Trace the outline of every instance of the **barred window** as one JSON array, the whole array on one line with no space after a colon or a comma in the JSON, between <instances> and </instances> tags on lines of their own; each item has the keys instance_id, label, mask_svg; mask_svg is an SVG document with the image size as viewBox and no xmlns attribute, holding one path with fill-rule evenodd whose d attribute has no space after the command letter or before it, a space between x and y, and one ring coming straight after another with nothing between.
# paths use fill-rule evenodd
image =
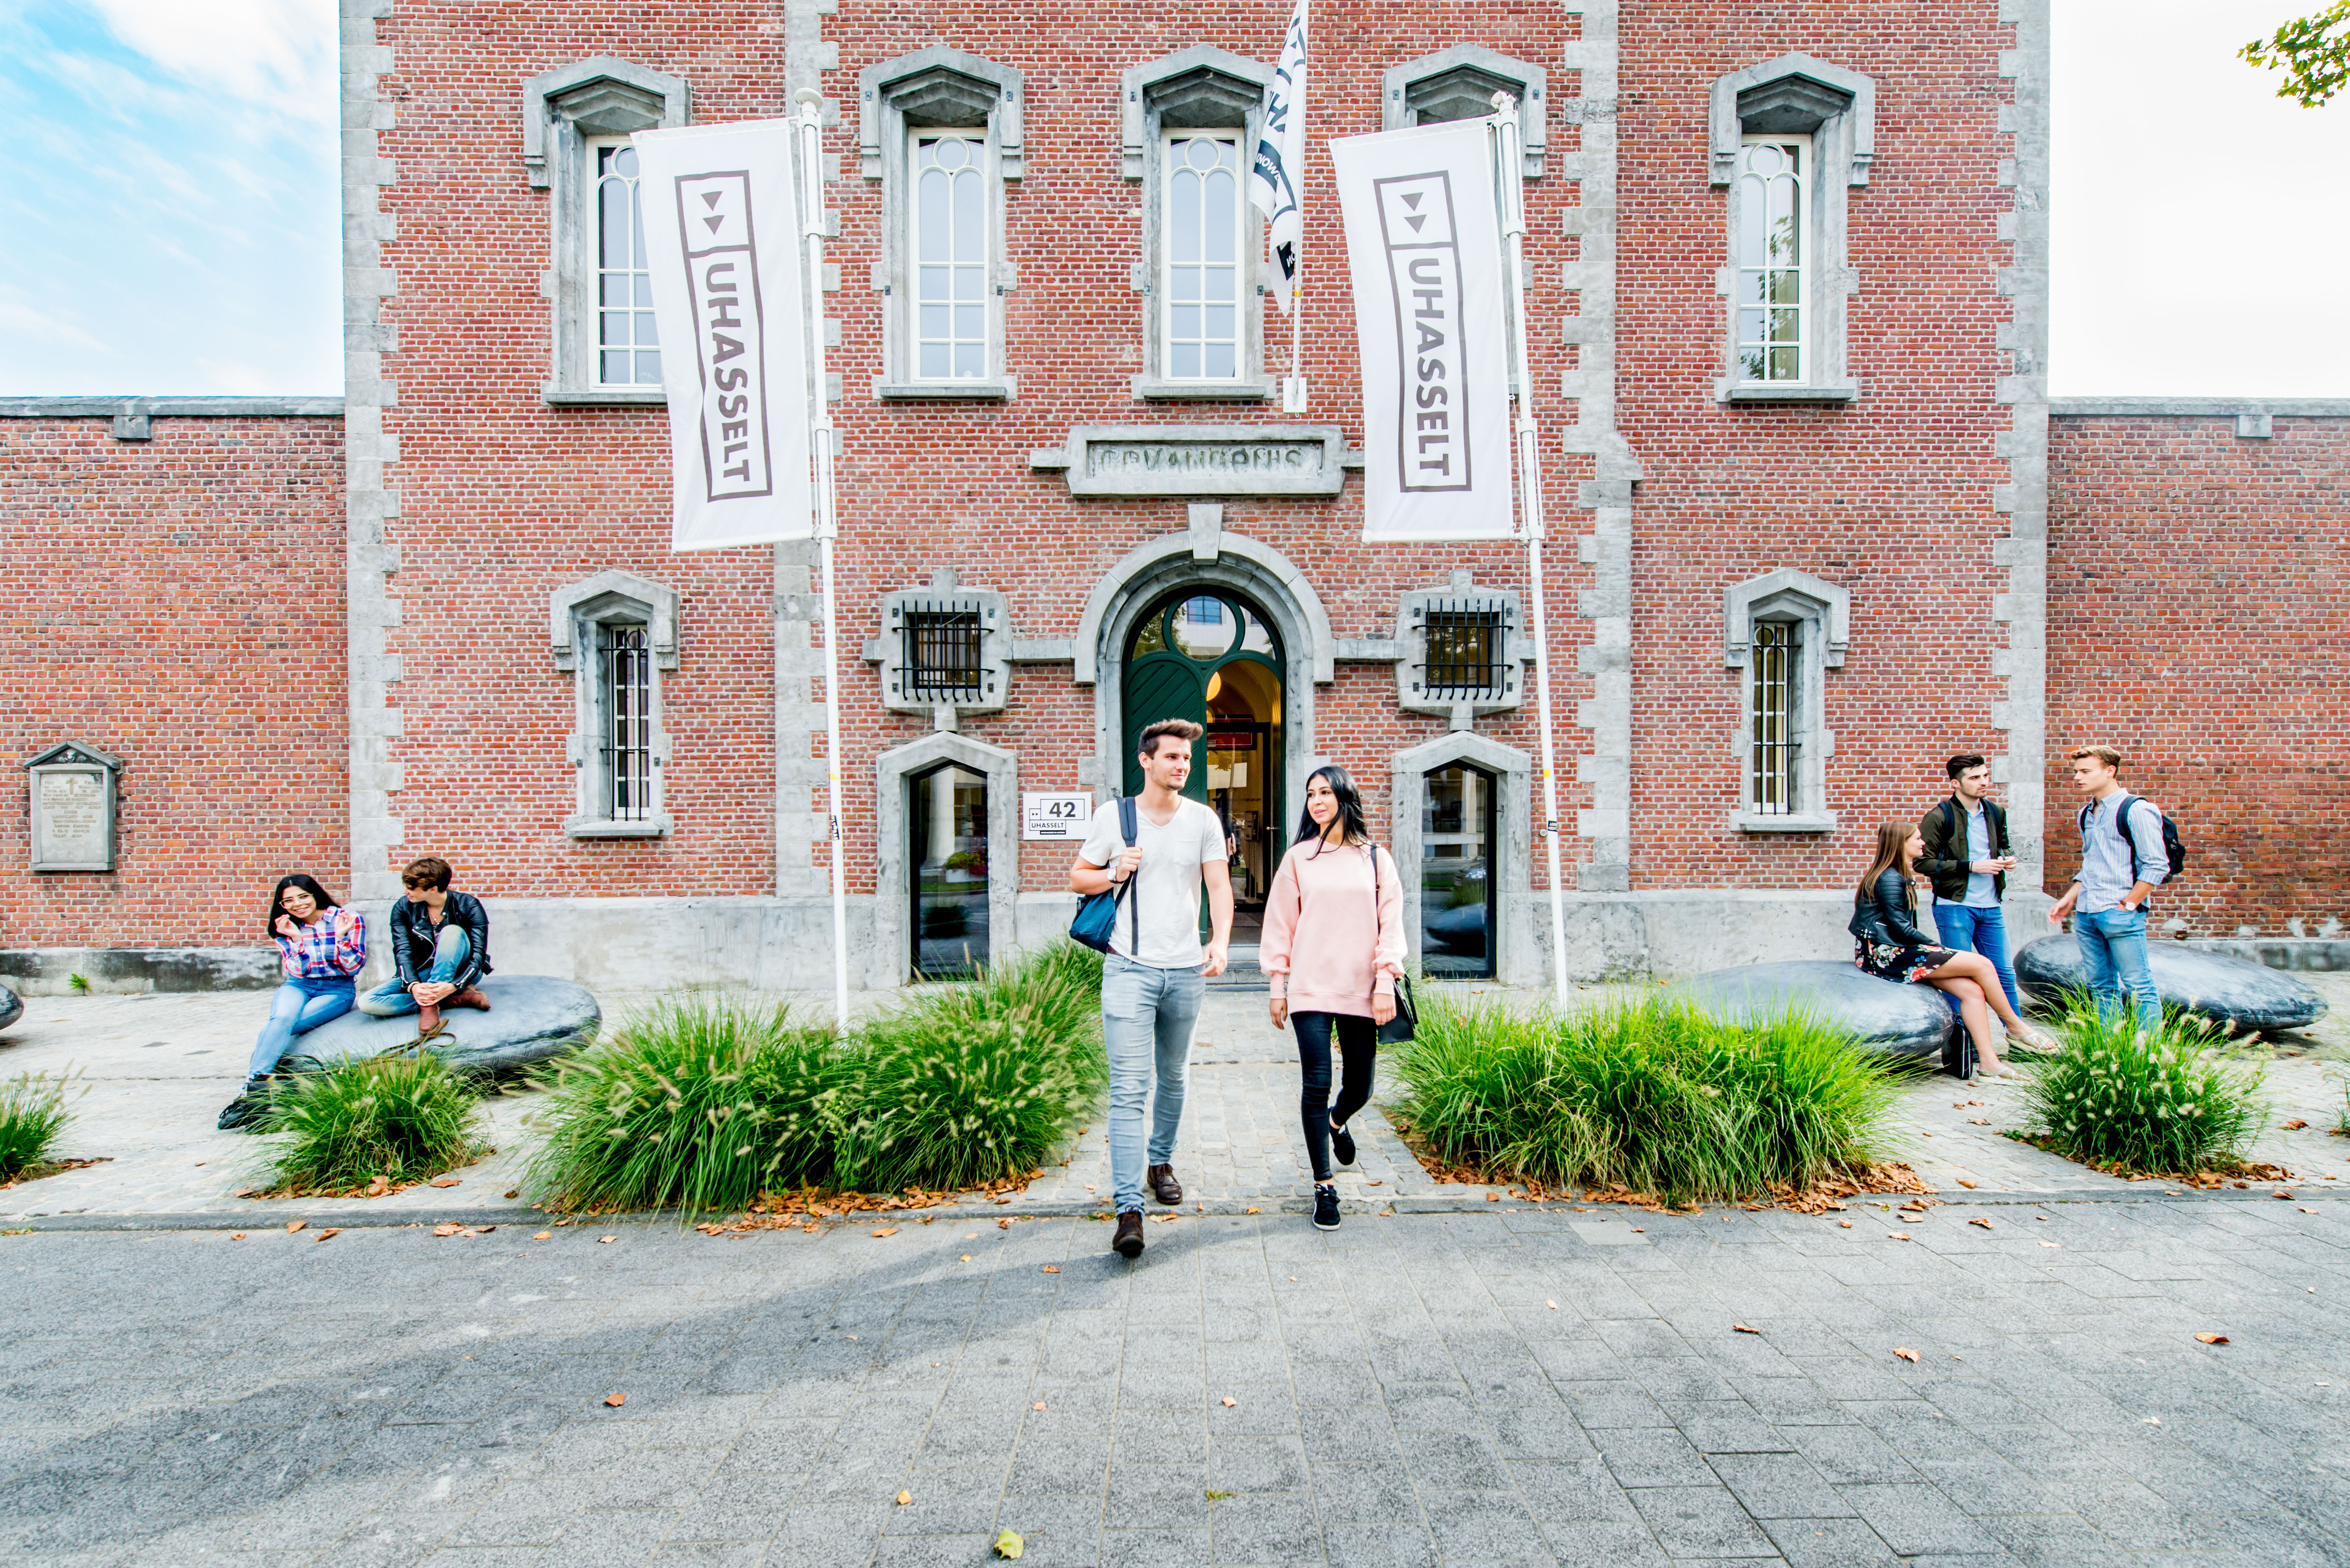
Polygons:
<instances>
[{"instance_id":1,"label":"barred window","mask_svg":"<svg viewBox=\"0 0 2350 1568\"><path fill-rule=\"evenodd\" d=\"M1426 658L1422 687L1429 697L1459 701L1482 698L1500 691L1503 685L1502 657L1504 628L1503 612L1493 607L1459 608L1430 607L1426 616Z\"/></svg>"},{"instance_id":2,"label":"barred window","mask_svg":"<svg viewBox=\"0 0 2350 1568\"><path fill-rule=\"evenodd\" d=\"M976 703L981 698L983 662L983 628L977 610L912 608L906 613L903 625L905 695L912 701L940 703Z\"/></svg>"},{"instance_id":3,"label":"barred window","mask_svg":"<svg viewBox=\"0 0 2350 1568\"><path fill-rule=\"evenodd\" d=\"M1789 622L1765 622L1754 624L1751 656L1752 691L1752 730L1751 746L1751 812L1765 815L1789 815L1795 810L1794 713L1794 668L1797 628Z\"/></svg>"},{"instance_id":4,"label":"barred window","mask_svg":"<svg viewBox=\"0 0 2350 1568\"><path fill-rule=\"evenodd\" d=\"M635 622L602 622L595 627L599 724L599 762L605 817L615 822L649 820L652 810L652 666L646 625Z\"/></svg>"},{"instance_id":5,"label":"barred window","mask_svg":"<svg viewBox=\"0 0 2350 1568\"><path fill-rule=\"evenodd\" d=\"M602 385L660 385L660 368L650 281L636 150L625 140L594 144L596 217L593 226L597 286L597 379Z\"/></svg>"}]
</instances>

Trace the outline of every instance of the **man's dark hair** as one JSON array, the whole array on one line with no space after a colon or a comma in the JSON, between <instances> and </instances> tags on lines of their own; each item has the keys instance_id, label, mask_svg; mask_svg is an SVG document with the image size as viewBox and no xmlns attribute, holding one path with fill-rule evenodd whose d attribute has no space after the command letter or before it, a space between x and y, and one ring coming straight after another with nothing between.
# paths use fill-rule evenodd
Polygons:
<instances>
[{"instance_id":1,"label":"man's dark hair","mask_svg":"<svg viewBox=\"0 0 2350 1568\"><path fill-rule=\"evenodd\" d=\"M403 886L413 890L447 890L452 880L452 869L445 860L436 857L427 857L415 859L403 867L400 877Z\"/></svg>"},{"instance_id":2,"label":"man's dark hair","mask_svg":"<svg viewBox=\"0 0 2350 1568\"><path fill-rule=\"evenodd\" d=\"M1981 753L1961 753L1949 758L1946 764L1948 777L1955 782L1970 770L1986 765L1987 759Z\"/></svg>"},{"instance_id":3,"label":"man's dark hair","mask_svg":"<svg viewBox=\"0 0 2350 1568\"><path fill-rule=\"evenodd\" d=\"M1196 742L1204 732L1202 725L1183 719L1167 719L1153 722L1143 729L1138 741L1138 754L1150 758L1156 755L1158 742L1161 737L1170 736L1187 742Z\"/></svg>"}]
</instances>

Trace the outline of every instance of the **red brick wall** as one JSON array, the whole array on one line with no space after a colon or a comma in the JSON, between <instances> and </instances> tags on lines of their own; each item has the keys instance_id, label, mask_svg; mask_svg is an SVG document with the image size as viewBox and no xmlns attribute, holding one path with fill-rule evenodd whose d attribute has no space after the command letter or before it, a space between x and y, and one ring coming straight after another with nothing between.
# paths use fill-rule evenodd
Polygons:
<instances>
[{"instance_id":1,"label":"red brick wall","mask_svg":"<svg viewBox=\"0 0 2350 1568\"><path fill-rule=\"evenodd\" d=\"M0 421L0 634L7 645L8 691L0 713L0 947L257 945L271 885L285 870L308 870L340 895L348 863L342 426L338 419L156 419L151 442L116 442L105 419ZM26 759L69 738L121 756L116 872L32 875Z\"/></svg>"},{"instance_id":2,"label":"red brick wall","mask_svg":"<svg viewBox=\"0 0 2350 1568\"><path fill-rule=\"evenodd\" d=\"M2078 837L2064 753L2080 744L2110 744L2125 755L2123 780L2177 816L2190 856L2178 892L2157 897L2156 920L2185 918L2193 935L2285 934L2289 919L2313 927L2350 915L2350 854L2342 827L2350 815L2350 435L2345 421L2277 418L2272 440L2239 440L2231 419L2076 418L2053 423L2048 628L2050 806L2046 829L2053 894L2076 867Z\"/></svg>"},{"instance_id":3,"label":"red brick wall","mask_svg":"<svg viewBox=\"0 0 2350 1568\"><path fill-rule=\"evenodd\" d=\"M1942 759L1957 750L2004 751L1989 720L2004 686L1991 671L2007 628L1992 622L1992 543L2010 530L1992 508L1993 486L2009 477L1992 445L2010 416L1995 400L1994 331L2009 312L1993 282L2009 248L1994 234L2009 195L1999 184L1997 50L2013 43L1988 0L1936 10L1929 36L1914 6L1627 5L1622 24L1618 390L1627 436L1646 471L1636 493L1633 603L1633 887L1811 888L1848 885L1865 862L1880 820L1914 816L1944 793ZM1847 366L1864 395L1845 406L1716 405L1726 319L1714 273L1729 261L1725 189L1708 183L1707 92L1715 78L1794 50L1874 77L1877 88L1876 157L1868 185L1845 192L1857 294L1848 301ZM1738 834L1729 824L1745 796L1742 680L1721 659L1722 590L1777 567L1794 567L1851 591L1850 654L1825 677L1825 724L1836 737L1825 792L1843 826L1835 835Z\"/></svg>"}]
</instances>

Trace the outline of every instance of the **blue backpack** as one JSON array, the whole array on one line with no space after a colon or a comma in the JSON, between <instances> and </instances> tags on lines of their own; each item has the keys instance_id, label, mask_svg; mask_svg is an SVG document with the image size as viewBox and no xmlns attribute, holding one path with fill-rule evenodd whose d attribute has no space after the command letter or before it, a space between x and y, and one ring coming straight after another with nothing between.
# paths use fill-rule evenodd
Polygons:
<instances>
[{"instance_id":1,"label":"blue backpack","mask_svg":"<svg viewBox=\"0 0 2350 1568\"><path fill-rule=\"evenodd\" d=\"M1067 930L1071 939L1083 945L1107 954L1113 951L1112 940L1118 905L1133 892L1138 877L1130 877L1110 889L1084 898ZM1139 838L1136 797L1129 795L1118 798L1120 826L1126 846L1133 848ZM1139 953L1139 893L1131 905L1131 948Z\"/></svg>"}]
</instances>

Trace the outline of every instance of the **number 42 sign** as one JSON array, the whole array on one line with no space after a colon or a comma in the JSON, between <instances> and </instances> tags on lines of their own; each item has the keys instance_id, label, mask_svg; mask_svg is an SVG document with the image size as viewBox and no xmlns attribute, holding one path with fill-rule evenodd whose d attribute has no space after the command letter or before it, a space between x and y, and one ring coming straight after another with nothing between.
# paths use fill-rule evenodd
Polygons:
<instances>
[{"instance_id":1,"label":"number 42 sign","mask_svg":"<svg viewBox=\"0 0 2350 1568\"><path fill-rule=\"evenodd\" d=\"M1024 840L1082 840L1087 835L1094 809L1091 790L1063 793L1023 792Z\"/></svg>"}]
</instances>

